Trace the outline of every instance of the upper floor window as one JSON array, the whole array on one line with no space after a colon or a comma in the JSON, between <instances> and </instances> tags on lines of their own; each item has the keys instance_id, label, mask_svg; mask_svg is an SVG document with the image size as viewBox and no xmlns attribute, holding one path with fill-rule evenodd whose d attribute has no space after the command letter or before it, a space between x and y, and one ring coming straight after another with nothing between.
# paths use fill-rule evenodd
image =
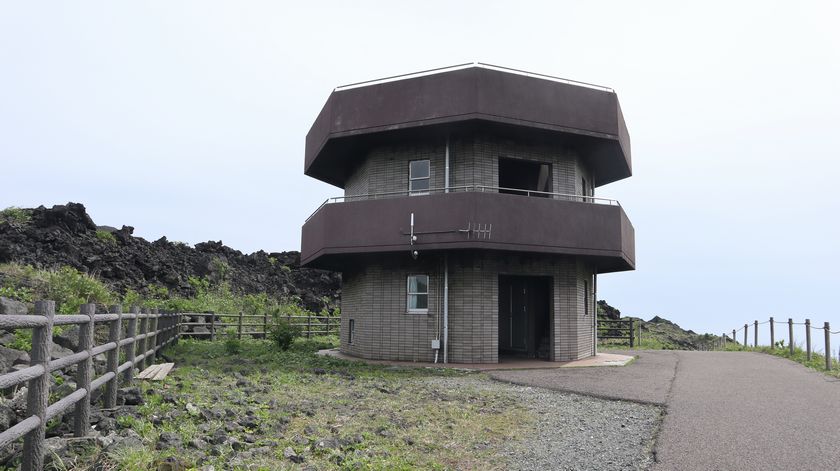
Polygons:
<instances>
[{"instance_id":1,"label":"upper floor window","mask_svg":"<svg viewBox=\"0 0 840 471\"><path fill-rule=\"evenodd\" d=\"M407 282L407 310L411 313L424 313L428 311L428 291L429 279L428 275L409 275Z\"/></svg>"},{"instance_id":2,"label":"upper floor window","mask_svg":"<svg viewBox=\"0 0 840 471\"><path fill-rule=\"evenodd\" d=\"M526 196L549 197L551 191L551 164L529 160L500 157L498 161L498 184L500 193L516 194Z\"/></svg>"},{"instance_id":3,"label":"upper floor window","mask_svg":"<svg viewBox=\"0 0 840 471\"><path fill-rule=\"evenodd\" d=\"M409 162L409 191L411 195L423 195L429 193L430 185L430 160L416 160Z\"/></svg>"}]
</instances>

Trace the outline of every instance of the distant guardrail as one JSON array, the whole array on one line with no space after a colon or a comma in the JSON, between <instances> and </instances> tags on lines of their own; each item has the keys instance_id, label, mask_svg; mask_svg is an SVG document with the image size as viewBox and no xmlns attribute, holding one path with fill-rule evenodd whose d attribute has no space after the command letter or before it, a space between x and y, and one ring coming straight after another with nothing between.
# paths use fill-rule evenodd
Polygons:
<instances>
[{"instance_id":1,"label":"distant guardrail","mask_svg":"<svg viewBox=\"0 0 840 471\"><path fill-rule=\"evenodd\" d=\"M629 318L615 320L611 319L599 319L597 322L597 339L618 339L627 340L630 348L634 347L635 341L634 319Z\"/></svg>"},{"instance_id":2,"label":"distant guardrail","mask_svg":"<svg viewBox=\"0 0 840 471\"><path fill-rule=\"evenodd\" d=\"M797 342L802 337L796 337L796 326L804 326L805 348L806 359L811 362L814 352L814 345L819 344L819 339L812 339L812 332L818 332L822 334L822 341L824 348L825 370L832 370L831 335L840 335L840 331L831 331L830 322L824 322L822 327L812 325L811 320L806 318L804 322L795 322L791 317L785 322L776 321L773 316L769 320L761 322L754 320L752 324L746 322L742 327L732 330L730 339L726 337L727 333L723 334L721 340L705 345L705 349L712 350L726 348L727 342L739 343L737 339L742 336L743 340L742 346L750 346L749 338L750 330L753 331L752 347L760 347L760 326L768 325L769 349L781 348L788 348L791 355L795 353ZM776 337L776 324L787 326L787 332ZM787 339L787 347L777 345L777 338L781 341ZM840 351L837 359L840 361Z\"/></svg>"}]
</instances>

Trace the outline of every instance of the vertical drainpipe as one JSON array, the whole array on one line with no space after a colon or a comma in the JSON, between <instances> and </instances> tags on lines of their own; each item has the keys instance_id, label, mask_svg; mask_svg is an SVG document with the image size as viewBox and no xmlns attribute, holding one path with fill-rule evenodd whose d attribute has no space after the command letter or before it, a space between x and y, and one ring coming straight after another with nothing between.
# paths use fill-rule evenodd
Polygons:
<instances>
[{"instance_id":1,"label":"vertical drainpipe","mask_svg":"<svg viewBox=\"0 0 840 471\"><path fill-rule=\"evenodd\" d=\"M593 274L593 346L592 350L593 352L593 356L597 354L597 335L598 333L597 326L597 270L596 268Z\"/></svg>"},{"instance_id":2,"label":"vertical drainpipe","mask_svg":"<svg viewBox=\"0 0 840 471\"><path fill-rule=\"evenodd\" d=\"M444 254L444 271L443 316L443 362L444 364L448 363L448 255ZM450 146L449 135L446 139L445 158L445 193L449 192L450 181L449 177L450 157Z\"/></svg>"}]
</instances>

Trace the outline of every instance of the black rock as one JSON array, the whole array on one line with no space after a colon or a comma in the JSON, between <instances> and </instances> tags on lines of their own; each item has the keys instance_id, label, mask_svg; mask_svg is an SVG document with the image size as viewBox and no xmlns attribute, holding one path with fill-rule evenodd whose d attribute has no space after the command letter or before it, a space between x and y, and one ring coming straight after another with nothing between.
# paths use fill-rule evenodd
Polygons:
<instances>
[{"instance_id":1,"label":"black rock","mask_svg":"<svg viewBox=\"0 0 840 471\"><path fill-rule=\"evenodd\" d=\"M170 432L162 432L159 436L158 440L156 444L156 449L163 450L172 448L177 449L181 448L182 442L180 436L174 433Z\"/></svg>"},{"instance_id":2,"label":"black rock","mask_svg":"<svg viewBox=\"0 0 840 471\"><path fill-rule=\"evenodd\" d=\"M118 403L121 396L122 400L122 403L126 405L131 406L142 405L144 402L142 394L139 388L135 387L131 387L127 388L123 388L118 390Z\"/></svg>"}]
</instances>

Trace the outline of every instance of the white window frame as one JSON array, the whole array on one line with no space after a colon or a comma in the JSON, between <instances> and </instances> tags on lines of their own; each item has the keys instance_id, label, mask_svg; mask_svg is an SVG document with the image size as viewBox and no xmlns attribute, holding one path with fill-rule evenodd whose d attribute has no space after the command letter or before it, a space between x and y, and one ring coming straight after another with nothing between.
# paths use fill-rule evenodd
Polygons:
<instances>
[{"instance_id":1,"label":"white window frame","mask_svg":"<svg viewBox=\"0 0 840 471\"><path fill-rule=\"evenodd\" d=\"M411 160L408 165L409 169L409 195L413 196L428 195L431 187L431 164L430 159L419 159L415 160ZM428 167L428 175L425 177L413 177L411 172L412 164L415 162L426 162ZM428 180L428 185L426 190L412 190L412 182L421 180Z\"/></svg>"},{"instance_id":2,"label":"white window frame","mask_svg":"<svg viewBox=\"0 0 840 471\"><path fill-rule=\"evenodd\" d=\"M428 313L430 277L426 274L409 274L406 279L406 290L407 294L406 299L406 312L413 314L424 314ZM411 292L411 278L421 276L426 277L426 292ZM427 308L411 308L411 296L425 295L427 300Z\"/></svg>"}]
</instances>

